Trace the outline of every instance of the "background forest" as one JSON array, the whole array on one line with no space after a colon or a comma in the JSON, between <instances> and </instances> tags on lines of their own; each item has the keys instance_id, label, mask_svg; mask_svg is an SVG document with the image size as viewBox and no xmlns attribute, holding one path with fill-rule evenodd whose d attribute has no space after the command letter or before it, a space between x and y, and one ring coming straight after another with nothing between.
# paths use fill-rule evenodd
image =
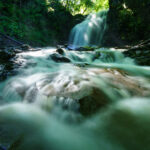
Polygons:
<instances>
[{"instance_id":1,"label":"background forest","mask_svg":"<svg viewBox=\"0 0 150 150\"><path fill-rule=\"evenodd\" d=\"M11 0L0 0L0 32L15 38L25 43L31 44L33 46L40 46L55 45L59 43L67 43L69 34L73 26L82 21L89 13L93 12L97 12L103 9L109 9L108 17L107 21L108 27L105 38L104 45L123 45L129 43L135 43L141 40L149 38L150 26L150 18L145 15L150 13L150 1L146 0L137 0L133 1L129 0L72 0Z\"/></svg>"},{"instance_id":2,"label":"background forest","mask_svg":"<svg viewBox=\"0 0 150 150\"><path fill-rule=\"evenodd\" d=\"M36 46L38 45L43 46L51 44L52 45L59 41L59 42L63 41L63 42L68 40L68 35L72 27L76 24L82 21L85 17L84 15L86 15L91 12L94 7L94 11L98 11L103 8L108 8L108 1L96 0L95 1L89 0L76 0L72 1L68 0L16 0L1 0L0 3L0 32L1 32L10 36L12 36L20 40Z\"/></svg>"}]
</instances>

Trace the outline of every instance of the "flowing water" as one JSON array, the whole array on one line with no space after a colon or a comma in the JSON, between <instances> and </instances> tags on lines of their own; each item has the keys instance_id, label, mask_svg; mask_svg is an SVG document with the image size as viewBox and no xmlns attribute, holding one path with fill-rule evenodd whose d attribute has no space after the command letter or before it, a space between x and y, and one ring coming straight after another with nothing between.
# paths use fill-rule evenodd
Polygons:
<instances>
[{"instance_id":1,"label":"flowing water","mask_svg":"<svg viewBox=\"0 0 150 150\"><path fill-rule=\"evenodd\" d=\"M100 46L102 42L104 33L106 29L107 25L106 24L107 12L109 11L105 10L97 13L93 13L88 16L84 21L74 27L71 32L69 40L69 45L72 47L76 47L93 46Z\"/></svg>"},{"instance_id":2,"label":"flowing water","mask_svg":"<svg viewBox=\"0 0 150 150\"><path fill-rule=\"evenodd\" d=\"M55 48L47 47L49 48L37 49L19 53L13 59L16 75L9 77L4 81L0 83L0 149L19 150L107 150L150 150L150 100L150 67L146 66L144 67L136 65L133 59L124 57L123 53L119 50L104 48L96 49L93 51L69 51L65 49L60 51ZM103 32L104 27L98 27L101 23L101 19L105 16L106 12L90 15L82 24L78 25L80 34L79 38L75 27L73 30L76 40L72 44L76 46L82 46L97 45L97 42L100 43L102 37L98 35ZM92 41L94 34L96 38ZM97 14L98 18L94 18ZM94 33L98 31L96 35Z\"/></svg>"},{"instance_id":3,"label":"flowing water","mask_svg":"<svg viewBox=\"0 0 150 150\"><path fill-rule=\"evenodd\" d=\"M44 150L50 149L55 150L78 150L82 149L93 150L97 150L101 149L114 150L137 149L141 150L143 146L147 150L150 148L149 139L150 126L150 121L149 117L150 113L150 101L148 100L150 96L150 67L143 67L135 65L133 60L129 58L125 58L122 53L114 49L101 48L90 52L68 51L64 49L63 55L58 53L55 48L46 48L44 49L35 51L23 52L18 54L13 61L21 67L17 68L18 75L9 78L5 81L0 83L0 99L1 103L0 112L0 144L14 150L33 150L37 149ZM64 63L62 57L70 60L70 62ZM57 62L54 56L57 57Z\"/></svg>"}]
</instances>

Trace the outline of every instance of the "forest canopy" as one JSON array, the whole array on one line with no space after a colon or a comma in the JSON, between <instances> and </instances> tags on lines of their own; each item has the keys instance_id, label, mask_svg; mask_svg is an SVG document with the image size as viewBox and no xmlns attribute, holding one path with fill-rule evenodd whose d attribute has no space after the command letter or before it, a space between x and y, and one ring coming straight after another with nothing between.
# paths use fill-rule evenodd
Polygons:
<instances>
[{"instance_id":1,"label":"forest canopy","mask_svg":"<svg viewBox=\"0 0 150 150\"><path fill-rule=\"evenodd\" d=\"M108 2L109 4L108 0L72 0L74 1L70 0L60 0L60 1L65 8L70 12L73 14L89 14L89 13L94 11L96 12L101 10L102 9L107 9L109 7Z\"/></svg>"}]
</instances>

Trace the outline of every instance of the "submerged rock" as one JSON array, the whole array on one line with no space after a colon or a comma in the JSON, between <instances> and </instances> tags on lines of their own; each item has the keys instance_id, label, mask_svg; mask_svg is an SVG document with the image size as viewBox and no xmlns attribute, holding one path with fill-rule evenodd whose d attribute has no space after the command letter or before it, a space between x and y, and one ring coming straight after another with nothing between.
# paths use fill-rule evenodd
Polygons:
<instances>
[{"instance_id":1,"label":"submerged rock","mask_svg":"<svg viewBox=\"0 0 150 150\"><path fill-rule=\"evenodd\" d=\"M56 62L60 62L59 63L61 62L68 63L72 61L68 58L63 56L56 53L54 54L52 54L48 57L50 58Z\"/></svg>"},{"instance_id":2,"label":"submerged rock","mask_svg":"<svg viewBox=\"0 0 150 150\"><path fill-rule=\"evenodd\" d=\"M29 103L35 103L40 106L50 111L53 106L53 102L59 101L60 106L65 109L69 109L71 111L79 112L85 116L91 115L95 113L107 105L112 102L126 97L126 98L134 96L150 96L149 91L150 91L149 87L145 84L143 85L142 83L146 83L147 81L140 78L140 77L136 78L128 75L124 71L113 69L91 68L85 68L85 69L74 66L68 64L64 64L62 68L69 68L65 70L61 70L57 72L45 74L37 74L29 76L25 78L19 78L18 80L14 80L8 84L8 88L6 85L6 89L11 88L13 89L13 94L19 94L21 97L21 99ZM72 104L76 108L77 105L81 106L73 110Z\"/></svg>"}]
</instances>

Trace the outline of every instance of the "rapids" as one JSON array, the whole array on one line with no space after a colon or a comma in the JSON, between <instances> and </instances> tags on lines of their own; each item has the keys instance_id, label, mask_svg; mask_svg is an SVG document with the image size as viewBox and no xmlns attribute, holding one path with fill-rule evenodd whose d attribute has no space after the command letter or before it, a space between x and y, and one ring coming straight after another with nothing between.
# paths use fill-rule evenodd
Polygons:
<instances>
[{"instance_id":1,"label":"rapids","mask_svg":"<svg viewBox=\"0 0 150 150\"><path fill-rule=\"evenodd\" d=\"M13 61L17 66L17 74L0 83L0 144L12 150L33 150L37 149L44 150L94 150L133 150L150 149L149 139L150 127L150 100L150 67L137 66L132 59L125 57L120 50L101 48L94 51L69 51L63 48L63 53L60 54L55 48L49 47L39 50L23 52L17 54Z\"/></svg>"}]
</instances>

